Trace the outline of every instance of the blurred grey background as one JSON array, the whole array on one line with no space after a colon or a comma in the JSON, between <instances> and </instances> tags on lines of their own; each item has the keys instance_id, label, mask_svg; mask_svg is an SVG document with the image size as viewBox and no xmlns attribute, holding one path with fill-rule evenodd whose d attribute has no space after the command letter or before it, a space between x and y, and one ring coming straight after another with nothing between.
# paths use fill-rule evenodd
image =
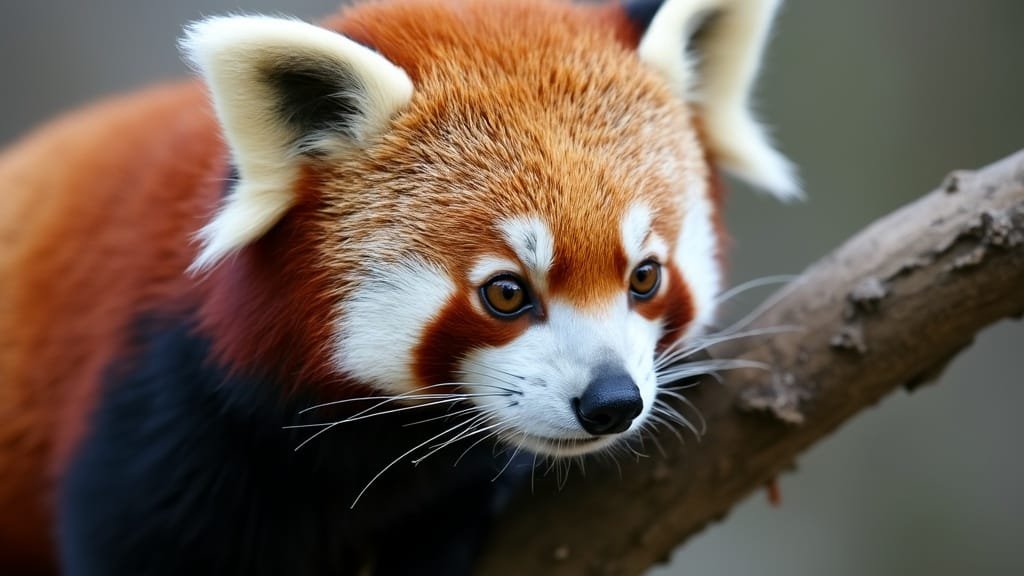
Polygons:
<instances>
[{"instance_id":1,"label":"blurred grey background","mask_svg":"<svg viewBox=\"0 0 1024 576\"><path fill-rule=\"evenodd\" d=\"M761 85L759 106L784 151L800 165L810 200L786 207L735 186L728 216L735 239L732 278L735 283L764 275L797 272L873 219L935 187L950 170L982 166L1024 146L1024 3L1019 0L789 0L781 15ZM733 511L728 519L687 543L657 575L898 575L1024 574L1024 380L1017 355L1024 352L1024 324L1001 324L984 333L938 382L909 396L902 391L856 419L799 460L799 470L782 478L783 506L773 510L759 493ZM186 0L163 2L61 0L48 2L8 2L0 22L0 144L6 144L34 125L60 111L115 92L186 73L174 48L184 23L204 15L243 11L291 14L311 20L334 10L337 0L256 1Z\"/></svg>"}]
</instances>

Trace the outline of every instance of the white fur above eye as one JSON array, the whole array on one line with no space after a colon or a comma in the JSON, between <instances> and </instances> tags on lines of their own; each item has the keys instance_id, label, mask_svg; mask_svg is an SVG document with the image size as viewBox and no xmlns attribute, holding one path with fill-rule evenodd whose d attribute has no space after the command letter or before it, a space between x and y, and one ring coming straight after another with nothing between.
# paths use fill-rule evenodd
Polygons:
<instances>
[{"instance_id":1,"label":"white fur above eye","mask_svg":"<svg viewBox=\"0 0 1024 576\"><path fill-rule=\"evenodd\" d=\"M191 25L181 43L183 51L208 85L217 114L241 179L213 220L199 233L204 247L193 265L193 271L206 269L228 254L258 238L273 226L294 203L293 187L298 176L302 152L313 150L322 154L343 153L357 148L386 128L392 117L410 101L414 87L406 73L381 55L337 33L296 20L253 16L212 18ZM273 82L291 71L327 81L330 88L343 83L343 89L332 92L352 104L357 113L345 117L345 133L320 128L312 134L294 122L285 104L289 102Z\"/></svg>"},{"instance_id":2,"label":"white fur above eye","mask_svg":"<svg viewBox=\"0 0 1024 576\"><path fill-rule=\"evenodd\" d=\"M651 210L645 203L635 203L629 207L620 225L623 245L631 264L635 264L641 261L645 256L644 250L651 233Z\"/></svg>"},{"instance_id":3,"label":"white fur above eye","mask_svg":"<svg viewBox=\"0 0 1024 576\"><path fill-rule=\"evenodd\" d=\"M500 224L500 228L506 242L522 263L536 290L546 291L546 278L554 260L554 238L548 226L541 218L534 216L526 217L504 218Z\"/></svg>"},{"instance_id":4,"label":"white fur above eye","mask_svg":"<svg viewBox=\"0 0 1024 576\"><path fill-rule=\"evenodd\" d=\"M666 0L651 22L638 48L640 58L664 77L679 96L699 106L710 146L721 164L730 171L782 199L793 199L801 196L800 184L794 166L774 148L765 130L754 117L749 102L772 20L781 0ZM698 47L687 45L698 26L712 13L716 14L712 29Z\"/></svg>"},{"instance_id":5,"label":"white fur above eye","mask_svg":"<svg viewBox=\"0 0 1024 576\"><path fill-rule=\"evenodd\" d=\"M638 264L646 258L653 257L660 262L664 262L668 254L668 246L664 239L654 232L651 226L652 222L652 215L649 206L643 203L635 203L629 207L621 224L622 243L625 248L630 265L627 274L631 273L633 266Z\"/></svg>"},{"instance_id":6,"label":"white fur above eye","mask_svg":"<svg viewBox=\"0 0 1024 576\"><path fill-rule=\"evenodd\" d=\"M520 267L518 263L512 260L505 258L493 256L484 256L476 261L469 271L469 281L472 286L481 286L488 280L494 276L503 273L519 271Z\"/></svg>"}]
</instances>

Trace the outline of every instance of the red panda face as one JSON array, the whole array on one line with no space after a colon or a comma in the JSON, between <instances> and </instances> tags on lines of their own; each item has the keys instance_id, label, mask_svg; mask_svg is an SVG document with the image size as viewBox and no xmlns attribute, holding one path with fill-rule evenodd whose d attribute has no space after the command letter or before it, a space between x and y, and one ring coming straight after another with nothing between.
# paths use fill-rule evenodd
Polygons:
<instances>
[{"instance_id":1,"label":"red panda face","mask_svg":"<svg viewBox=\"0 0 1024 576\"><path fill-rule=\"evenodd\" d=\"M528 1L364 5L348 13L336 26L376 52L342 36L293 21L220 19L199 25L185 43L207 78L243 181L202 234L206 245L195 266L202 270L263 232L303 196L320 207L305 225L319 230L318 274L329 279L334 307L329 357L337 375L406 399L443 388L462 391L476 406L480 427L539 453L569 456L599 449L645 426L658 390L658 352L694 337L712 319L719 281L716 195L707 158L722 153L743 175L784 192L795 189L785 160L770 148L745 106L745 96L774 1L758 0L724 18L728 38L753 23L750 38L738 38L733 57L718 49L701 64L705 92L737 90L724 99L694 107L684 37L700 16L688 1L670 0L664 3L637 49L596 8Z\"/></svg>"},{"instance_id":2,"label":"red panda face","mask_svg":"<svg viewBox=\"0 0 1024 576\"><path fill-rule=\"evenodd\" d=\"M719 281L714 213L703 150L686 109L631 52L614 46L603 50L569 45L571 62L508 68L500 74L481 74L473 95L451 93L459 77L422 79L408 108L396 117L394 129L354 168L335 166L326 178L334 239L332 268L350 289L340 302L336 361L340 370L390 393L403 393L447 383L471 394L509 441L543 453L572 454L597 449L644 425L658 387L653 364L659 347L696 333L710 319ZM557 89L515 90L502 99L492 96L510 87L539 86L553 73L560 75ZM350 198L352 189L367 190L355 206Z\"/></svg>"},{"instance_id":3,"label":"red panda face","mask_svg":"<svg viewBox=\"0 0 1024 576\"><path fill-rule=\"evenodd\" d=\"M607 254L565 253L581 247L571 242L560 250L548 223L541 216L502 220L500 238L514 250L515 258L491 255L480 256L470 271L469 286L479 286L477 293L466 298L475 316L497 326L517 325L513 336L488 346L474 346L453 357L442 343L460 339L468 343L474 327L457 314L443 314L434 321L417 352L419 365L427 370L447 364L451 377L446 380L464 382L499 425L506 440L537 452L564 455L577 454L609 445L616 437L643 426L658 389L654 361L658 346L695 330L691 292L670 249L676 241L667 242L653 230L650 209L642 203L633 204L616 226L608 227L618 235L616 243L605 247ZM505 397L492 394L495 390L512 392ZM593 228L593 237L609 232Z\"/></svg>"}]
</instances>

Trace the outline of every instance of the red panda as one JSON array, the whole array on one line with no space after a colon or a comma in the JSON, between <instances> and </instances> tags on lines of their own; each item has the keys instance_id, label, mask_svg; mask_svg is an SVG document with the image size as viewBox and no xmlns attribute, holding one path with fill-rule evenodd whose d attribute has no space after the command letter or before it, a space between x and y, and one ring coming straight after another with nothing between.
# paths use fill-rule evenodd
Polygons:
<instances>
[{"instance_id":1,"label":"red panda","mask_svg":"<svg viewBox=\"0 0 1024 576\"><path fill-rule=\"evenodd\" d=\"M661 378L655 359L697 336L712 319L721 282L721 167L785 199L799 194L794 169L770 144L748 107L749 95L778 0L626 0L597 5L544 0L392 0L357 4L314 26L297 20L249 16L215 17L190 26L181 45L202 80L166 85L92 106L46 126L0 155L0 570L7 574L338 574L467 573L491 515L495 472L508 462L494 456L493 442L546 457L576 456L607 449L650 424ZM443 449L453 458L426 457ZM388 551L398 539L405 553Z\"/></svg>"}]
</instances>

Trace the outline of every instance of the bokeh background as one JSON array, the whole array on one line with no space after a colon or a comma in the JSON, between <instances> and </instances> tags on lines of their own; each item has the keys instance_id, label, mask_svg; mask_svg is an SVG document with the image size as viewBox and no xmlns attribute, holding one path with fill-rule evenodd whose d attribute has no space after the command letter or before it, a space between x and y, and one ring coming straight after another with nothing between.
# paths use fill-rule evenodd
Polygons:
<instances>
[{"instance_id":1,"label":"bokeh background","mask_svg":"<svg viewBox=\"0 0 1024 576\"><path fill-rule=\"evenodd\" d=\"M951 169L983 166L1024 146L1024 1L1012 0L789 0L781 14L759 93L759 107L783 149L800 165L810 200L785 207L736 185L727 215L735 238L732 279L735 283L765 275L797 272L868 222L936 186ZM863 414L800 459L797 471L781 478L784 506L773 510L758 493L734 510L727 520L688 542L657 575L903 575L1024 574L1024 373L1019 364L1024 347L1024 324L1006 322L987 331L953 364L938 383L910 395L901 392ZM245 11L286 14L312 19L336 9L337 0L179 0L170 2L52 0L48 2L7 2L0 22L0 144L6 144L36 124L64 110L110 93L185 74L174 44L185 22L206 15Z\"/></svg>"}]
</instances>

